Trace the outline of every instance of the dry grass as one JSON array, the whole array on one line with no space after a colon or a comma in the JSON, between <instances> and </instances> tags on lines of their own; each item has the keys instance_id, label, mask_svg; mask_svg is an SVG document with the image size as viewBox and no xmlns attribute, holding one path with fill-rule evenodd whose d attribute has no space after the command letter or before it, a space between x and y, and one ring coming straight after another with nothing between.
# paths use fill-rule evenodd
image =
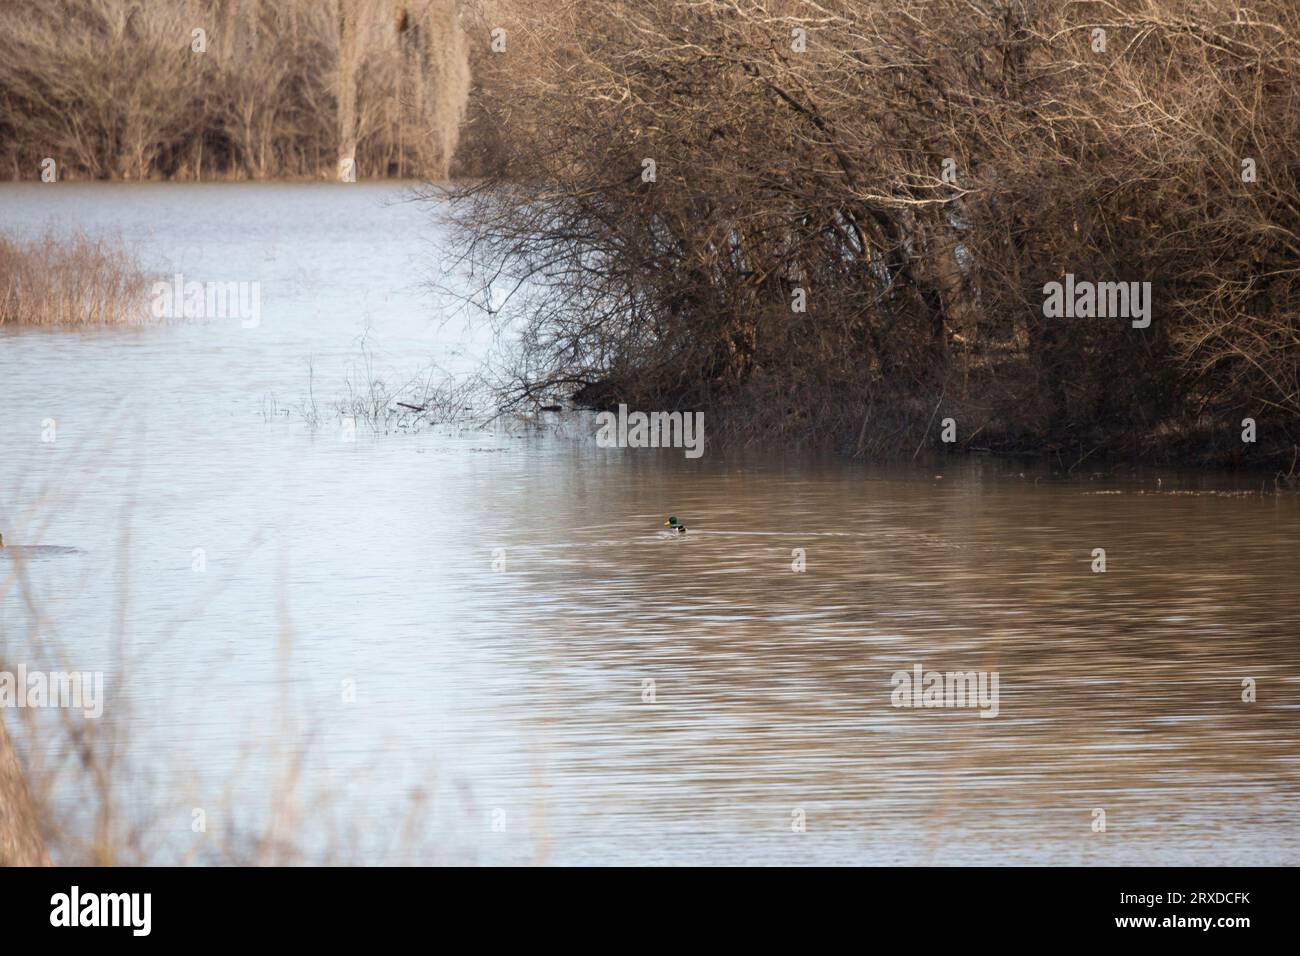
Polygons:
<instances>
[{"instance_id":1,"label":"dry grass","mask_svg":"<svg viewBox=\"0 0 1300 956\"><path fill-rule=\"evenodd\" d=\"M435 844L427 790L409 791L394 820L379 833L363 832L355 822L357 809L336 792L317 792L305 780L320 722L303 727L287 705L265 716L274 729L270 740L244 746L240 766L256 761L273 775L264 798L238 795L239 769L217 790L200 791L181 783L188 776L182 767L143 765L133 744L141 717L115 692L100 719L85 719L76 709L0 711L0 866L60 866L409 864L453 861L445 848ZM11 670L19 660L38 668L71 670L76 656L42 601L24 560L15 558L0 566L0 602L10 598L19 615L17 625L0 633L0 671ZM115 616L113 654L121 673L128 673L144 651L131 637L131 574L123 572ZM285 582L278 589L277 677L286 688L292 684L293 631ZM21 515L14 536L37 533L39 518ZM118 556L129 553L132 541L128 521L118 539ZM205 827L192 828L192 807L204 810ZM6 713L19 744L6 733ZM256 539L247 544L246 554L261 546ZM101 454L113 441L108 438L96 451Z\"/></svg>"},{"instance_id":2,"label":"dry grass","mask_svg":"<svg viewBox=\"0 0 1300 956\"><path fill-rule=\"evenodd\" d=\"M0 236L0 326L110 326L139 324L150 320L145 294L147 282L131 256L122 247L81 235L63 241L48 235L36 240L20 241Z\"/></svg>"},{"instance_id":3,"label":"dry grass","mask_svg":"<svg viewBox=\"0 0 1300 956\"><path fill-rule=\"evenodd\" d=\"M10 742L3 718L0 716L0 866L25 866L48 865L49 860L19 762Z\"/></svg>"},{"instance_id":4,"label":"dry grass","mask_svg":"<svg viewBox=\"0 0 1300 956\"><path fill-rule=\"evenodd\" d=\"M0 672L14 672L20 662L37 671L87 670L83 634L68 633L60 622L60 602L74 599L91 580L109 573L115 582L105 610L105 650L113 665L105 677L102 716L88 720L78 708L0 708L0 866L55 864L61 866L455 864L473 863L475 851L449 829L435 804L439 778L433 768L403 793L385 801L382 824L373 823L376 795L369 781L385 779L392 769L378 756L346 784L318 783L313 766L328 749L331 717L294 694L299 670L288 550L279 548L270 612L277 623L272 668L280 699L260 714L266 733L238 743L233 769L217 778L194 772L183 759L163 764L141 743L148 721L158 719L153 707L137 711L124 684L234 582L217 572L185 608L145 632L142 625L133 518L137 497L134 481L145 453L140 425L127 436L134 459L117 491L122 502L113 543L81 582L67 581L54 601L45 591L39 568L14 549L0 562ZM44 539L53 513L75 505L83 489L104 479L103 463L115 460L124 438L114 410L105 410L90 431L95 437L66 453L59 473L80 476L77 482L48 481L0 501L6 539L13 544ZM267 543L257 529L247 539L231 543L241 567ZM194 809L203 809L206 826L195 826ZM202 747L194 759L209 759Z\"/></svg>"}]
</instances>

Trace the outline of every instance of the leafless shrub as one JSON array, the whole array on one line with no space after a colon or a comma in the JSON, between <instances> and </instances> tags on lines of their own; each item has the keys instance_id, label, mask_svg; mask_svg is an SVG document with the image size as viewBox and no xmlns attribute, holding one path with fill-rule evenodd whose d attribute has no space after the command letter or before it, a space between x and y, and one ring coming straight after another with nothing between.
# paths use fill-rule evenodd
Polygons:
<instances>
[{"instance_id":1,"label":"leafless shrub","mask_svg":"<svg viewBox=\"0 0 1300 956\"><path fill-rule=\"evenodd\" d=\"M494 23L508 28L507 54L475 53L480 89L469 127L499 132L473 141L492 177L452 192L462 262L480 283L468 299L493 315L523 322L520 362L503 395L507 404L565 387L593 406L622 400L657 408L709 407L727 419L733 438L835 445L859 453L910 454L937 439L936 417L956 416L963 444L1066 451L1065 462L1104 447L1113 453L1147 451L1172 437L1235 443L1240 413L1267 415L1272 438L1259 454L1290 453L1300 434L1296 371L1300 210L1300 11L1288 0L1262 0L1245 15L1234 2L995 0L665 1L570 0L544 8L504 1L470 33L484 45ZM1069 272L1103 281L1152 281L1156 321L1143 331L1122 320L1045 320L1042 287ZM1259 182L1241 182L1241 158L1258 159Z\"/></svg>"}]
</instances>

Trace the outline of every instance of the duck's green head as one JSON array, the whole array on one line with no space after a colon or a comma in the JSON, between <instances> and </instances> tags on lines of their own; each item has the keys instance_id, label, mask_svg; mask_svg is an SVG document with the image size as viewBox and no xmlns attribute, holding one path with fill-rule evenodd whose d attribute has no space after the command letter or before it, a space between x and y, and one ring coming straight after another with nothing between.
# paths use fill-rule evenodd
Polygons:
<instances>
[{"instance_id":1,"label":"duck's green head","mask_svg":"<svg viewBox=\"0 0 1300 956\"><path fill-rule=\"evenodd\" d=\"M664 523L664 526L669 527L677 527L680 523L678 517L674 515L669 517Z\"/></svg>"}]
</instances>

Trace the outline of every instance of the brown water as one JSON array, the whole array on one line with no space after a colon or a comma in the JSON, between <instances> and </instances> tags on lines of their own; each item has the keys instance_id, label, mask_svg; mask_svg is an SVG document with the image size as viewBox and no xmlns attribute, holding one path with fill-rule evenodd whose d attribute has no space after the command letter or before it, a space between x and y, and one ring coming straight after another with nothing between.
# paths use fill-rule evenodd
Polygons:
<instances>
[{"instance_id":1,"label":"brown water","mask_svg":"<svg viewBox=\"0 0 1300 956\"><path fill-rule=\"evenodd\" d=\"M677 450L596 448L589 422L567 417L554 431L445 429L342 440L332 419L313 431L297 415L268 412L268 394L288 408L305 395L310 357L319 398L343 389L363 337L379 371L399 378L431 363L465 369L488 346L417 284L439 235L416 207L385 205L390 186L61 186L0 188L4 223L35 231L47 221L123 234L159 272L262 282L262 325L202 321L117 334L0 333L0 529L9 543L80 548L21 562L0 556L0 639L6 662L106 671L106 717L129 727L130 800L165 857L193 844L192 808L253 828L269 820L287 757L300 752L298 839L313 853L344 842L366 859L436 859L552 863L1300 863L1300 666L1300 504L1253 479L1158 472L1065 478L981 458L897 469L768 451L688 460ZM999 709L892 707L893 673L927 670L997 672ZM681 515L691 531L673 538L659 527L666 514ZM417 790L428 798L408 833L406 801ZM9 715L26 753L40 744ZM1106 549L1106 573L1093 572L1093 548ZM57 440L41 441L45 418L57 420ZM1245 678L1254 679L1258 700L1242 702Z\"/></svg>"}]
</instances>

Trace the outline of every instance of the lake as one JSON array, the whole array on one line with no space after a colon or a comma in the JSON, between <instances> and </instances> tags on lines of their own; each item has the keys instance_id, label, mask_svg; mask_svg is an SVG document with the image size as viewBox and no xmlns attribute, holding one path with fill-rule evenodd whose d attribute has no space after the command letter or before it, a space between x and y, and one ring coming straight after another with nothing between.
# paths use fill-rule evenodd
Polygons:
<instances>
[{"instance_id":1,"label":"lake","mask_svg":"<svg viewBox=\"0 0 1300 956\"><path fill-rule=\"evenodd\" d=\"M1126 469L1065 475L996 458L957 458L885 467L774 448L686 457L680 449L598 447L589 415L548 416L546 428L512 422L348 431L332 405L372 381L466 380L500 343L429 284L464 282L443 262L441 225L398 184L57 184L0 185L0 228L22 235L79 230L122 239L157 278L258 283L260 321L214 318L96 331L0 330L0 530L7 543L77 548L79 552L0 561L0 649L7 666L104 672L104 724L122 734L122 814L137 821L157 863L187 858L199 809L210 833L275 827L314 860L582 864L1300 864L1300 586L1300 503L1257 476ZM899 678L917 671L997 675L998 708L899 706ZM11 710L4 717L27 757L67 755L54 714L28 724ZM90 812L72 775L53 797L74 823ZM662 531L670 513L690 526L685 536Z\"/></svg>"}]
</instances>

